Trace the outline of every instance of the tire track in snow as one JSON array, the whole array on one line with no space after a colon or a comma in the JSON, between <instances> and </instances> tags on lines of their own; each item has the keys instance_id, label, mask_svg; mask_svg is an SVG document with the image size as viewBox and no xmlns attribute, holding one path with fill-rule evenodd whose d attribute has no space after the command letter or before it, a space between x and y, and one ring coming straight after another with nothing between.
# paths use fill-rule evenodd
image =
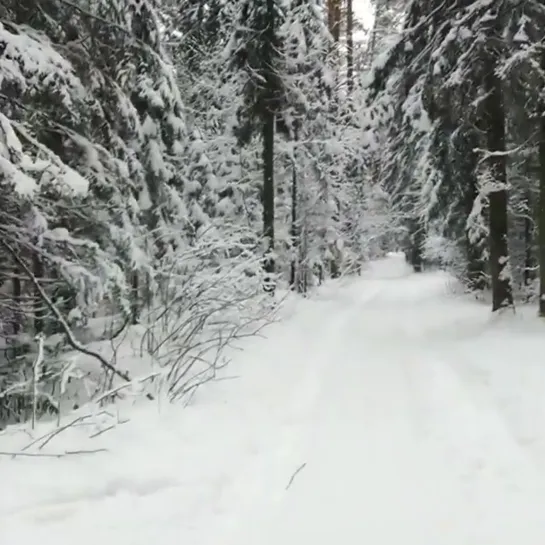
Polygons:
<instances>
[{"instance_id":1,"label":"tire track in snow","mask_svg":"<svg viewBox=\"0 0 545 545\"><path fill-rule=\"evenodd\" d=\"M336 356L337 365L326 367L321 394L305 435L306 466L281 502L272 510L263 510L253 529L232 543L238 544L329 544L333 540L356 544L371 542L377 545L509 545L515 544L540 545L545 542L545 488L540 474L510 435L496 412L483 398L474 398L456 374L443 359L429 349L447 318L426 316L427 308L420 308L421 299L433 307L420 279L410 294L411 282L404 280L397 293L382 282L373 282L376 289L369 308L357 304L346 313L351 317L337 339L340 351Z\"/></svg>"},{"instance_id":2,"label":"tire track in snow","mask_svg":"<svg viewBox=\"0 0 545 545\"><path fill-rule=\"evenodd\" d=\"M376 290L372 290L362 299L353 299L350 286L341 289L348 298L319 300L312 317L312 327L305 326L305 332L290 329L290 335L296 340L294 344L283 342L287 350L282 359L292 360L294 367L293 379L296 383L290 403L283 407L274 424L275 432L269 427L264 431L269 437L270 448L260 453L254 465L236 485L238 497L245 505L231 521L223 534L223 543L231 543L238 545L240 524L252 520L259 520L262 514L274 509L290 491L285 488L296 470L306 463L306 454L305 447L308 422L327 385L328 370L339 361L339 339L344 331L357 319L362 303L374 296ZM301 371L299 377L295 377L297 368ZM273 343L278 333L269 339ZM350 305L347 310L347 301Z\"/></svg>"},{"instance_id":3,"label":"tire track in snow","mask_svg":"<svg viewBox=\"0 0 545 545\"><path fill-rule=\"evenodd\" d=\"M445 363L456 376L470 397L477 403L481 403L485 402L488 409L494 413L501 422L501 426L510 437L525 454L529 464L533 466L541 475L541 479L545 481L545 461L539 449L534 448L532 442L525 439L524 435L520 431L504 407L493 396L489 385L483 382L477 365L470 360L466 365L460 365L461 359L469 357L454 346L449 350L447 358L443 358ZM474 370L473 374L470 370L470 368Z\"/></svg>"}]
</instances>

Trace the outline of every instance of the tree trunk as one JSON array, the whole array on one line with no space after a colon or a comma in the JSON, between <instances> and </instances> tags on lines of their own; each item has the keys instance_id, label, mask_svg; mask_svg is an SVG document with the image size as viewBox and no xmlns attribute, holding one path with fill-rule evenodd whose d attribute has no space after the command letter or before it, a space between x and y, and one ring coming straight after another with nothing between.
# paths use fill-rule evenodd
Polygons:
<instances>
[{"instance_id":1,"label":"tree trunk","mask_svg":"<svg viewBox=\"0 0 545 545\"><path fill-rule=\"evenodd\" d=\"M532 202L532 197L529 189L525 194L525 206L524 229L524 241L525 245L524 249L525 255L523 277L524 287L528 288L532 283L536 277L535 272L536 267L535 258L533 253L534 229L534 225L532 219L532 213L533 209ZM545 135L545 127L541 127L542 139ZM541 170L540 177L544 176L543 170ZM544 184L540 181L540 187Z\"/></svg>"},{"instance_id":2,"label":"tree trunk","mask_svg":"<svg viewBox=\"0 0 545 545\"><path fill-rule=\"evenodd\" d=\"M139 278L138 271L132 271L131 274L131 322L133 326L139 323L140 313L140 293Z\"/></svg>"},{"instance_id":3,"label":"tree trunk","mask_svg":"<svg viewBox=\"0 0 545 545\"><path fill-rule=\"evenodd\" d=\"M39 290L35 287L33 296L34 316L34 330L35 334L42 333L45 331L45 318L46 310L44 307L42 298ZM36 251L33 251L32 256L32 272L35 278L38 283L42 281L44 277L44 269L42 261L39 255Z\"/></svg>"},{"instance_id":4,"label":"tree trunk","mask_svg":"<svg viewBox=\"0 0 545 545\"><path fill-rule=\"evenodd\" d=\"M353 32L353 0L347 0L346 27L347 53L347 80L348 92L352 91L354 84L354 55Z\"/></svg>"},{"instance_id":5,"label":"tree trunk","mask_svg":"<svg viewBox=\"0 0 545 545\"><path fill-rule=\"evenodd\" d=\"M272 280L271 276L275 271L274 255L273 255L275 244L275 231L274 227L275 213L275 205L274 200L275 196L274 185L274 151L275 117L274 112L268 111L265 116L263 123L263 231L266 246L265 251L264 269L269 276L267 281Z\"/></svg>"},{"instance_id":6,"label":"tree trunk","mask_svg":"<svg viewBox=\"0 0 545 545\"><path fill-rule=\"evenodd\" d=\"M341 0L327 0L328 22L328 27L331 34L335 43L339 43L340 39L341 15Z\"/></svg>"},{"instance_id":7,"label":"tree trunk","mask_svg":"<svg viewBox=\"0 0 545 545\"><path fill-rule=\"evenodd\" d=\"M409 223L409 247L406 255L408 263L413 267L414 272L422 272L423 268L423 258L422 254L424 238L424 228L417 219L411 219Z\"/></svg>"},{"instance_id":8,"label":"tree trunk","mask_svg":"<svg viewBox=\"0 0 545 545\"><path fill-rule=\"evenodd\" d=\"M292 256L291 260L290 283L291 288L293 291L297 291L297 259L298 253L297 218L297 182L295 166L293 165L292 184L291 223L291 244Z\"/></svg>"},{"instance_id":9,"label":"tree trunk","mask_svg":"<svg viewBox=\"0 0 545 545\"><path fill-rule=\"evenodd\" d=\"M486 133L488 156L486 160L490 177L491 188L488 192L489 198L489 240L490 268L492 288L492 310L496 311L513 305L513 298L509 267L508 247L507 243L508 225L508 219L507 212L508 204L505 147L505 116L502 92L502 83L496 74L495 52L491 52L484 81L486 97L484 105L484 122Z\"/></svg>"},{"instance_id":10,"label":"tree trunk","mask_svg":"<svg viewBox=\"0 0 545 545\"><path fill-rule=\"evenodd\" d=\"M17 358L22 352L20 343L17 336L23 332L23 311L22 288L22 283L20 277L20 271L18 267L14 267L13 272L13 302L14 306L13 313L13 323L12 327L13 335L13 344L12 355L13 359Z\"/></svg>"},{"instance_id":11,"label":"tree trunk","mask_svg":"<svg viewBox=\"0 0 545 545\"><path fill-rule=\"evenodd\" d=\"M13 285L13 298L14 302L13 319L12 331L14 336L18 335L22 332L23 328L22 290L22 288L19 269L16 266L13 271L13 277L12 281Z\"/></svg>"},{"instance_id":12,"label":"tree trunk","mask_svg":"<svg viewBox=\"0 0 545 545\"><path fill-rule=\"evenodd\" d=\"M290 281L291 289L298 292L302 292L301 272L299 269L300 265L299 261L300 251L298 207L298 183L295 156L295 151L294 153L292 171L291 204L291 241L292 251L291 268ZM294 142L297 142L298 137L297 130L295 130L294 137Z\"/></svg>"},{"instance_id":13,"label":"tree trunk","mask_svg":"<svg viewBox=\"0 0 545 545\"><path fill-rule=\"evenodd\" d=\"M262 196L263 212L263 234L265 241L264 269L266 274L265 281L265 290L271 292L275 290L273 278L275 270L274 254L275 240L275 198L274 175L274 147L275 125L275 85L273 63L273 50L275 38L275 17L274 0L267 0L267 26L265 32L266 45L264 49L265 80L264 99L262 121L262 128L263 148L262 152L263 168L263 192Z\"/></svg>"},{"instance_id":14,"label":"tree trunk","mask_svg":"<svg viewBox=\"0 0 545 545\"><path fill-rule=\"evenodd\" d=\"M545 102L542 98L541 105L539 149L540 173L539 196L538 227L539 265L539 275L540 285L539 292L540 296L539 301L539 315L545 318ZM545 69L545 51L541 56L541 67Z\"/></svg>"}]
</instances>

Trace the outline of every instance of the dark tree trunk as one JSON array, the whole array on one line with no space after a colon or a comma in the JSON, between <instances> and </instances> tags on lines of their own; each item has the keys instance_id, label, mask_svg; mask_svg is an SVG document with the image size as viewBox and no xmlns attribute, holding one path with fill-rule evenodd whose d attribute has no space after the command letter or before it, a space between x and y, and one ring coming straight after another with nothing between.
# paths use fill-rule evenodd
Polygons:
<instances>
[{"instance_id":1,"label":"dark tree trunk","mask_svg":"<svg viewBox=\"0 0 545 545\"><path fill-rule=\"evenodd\" d=\"M265 287L266 291L275 291L273 276L275 271L274 253L275 243L275 196L274 173L274 147L275 125L275 105L276 99L275 78L273 64L273 51L275 40L275 19L274 0L267 0L267 23L264 35L265 43L263 50L264 75L265 75L262 118L262 127L263 149L262 155L263 165L263 193L262 197L263 211L263 234L266 246L264 260L264 269L266 274Z\"/></svg>"},{"instance_id":2,"label":"dark tree trunk","mask_svg":"<svg viewBox=\"0 0 545 545\"><path fill-rule=\"evenodd\" d=\"M341 19L341 0L327 0L328 24L329 30L332 36L335 43L337 43L340 41Z\"/></svg>"},{"instance_id":3,"label":"dark tree trunk","mask_svg":"<svg viewBox=\"0 0 545 545\"><path fill-rule=\"evenodd\" d=\"M23 315L22 304L22 288L19 269L14 267L13 275L14 273L13 282L13 296L14 300L13 323L12 327L13 335L15 336L19 335L22 331L23 327L22 320Z\"/></svg>"},{"instance_id":4,"label":"dark tree trunk","mask_svg":"<svg viewBox=\"0 0 545 545\"><path fill-rule=\"evenodd\" d=\"M140 313L140 295L139 276L137 271L133 271L131 274L131 313L131 322L133 326L139 323Z\"/></svg>"},{"instance_id":5,"label":"dark tree trunk","mask_svg":"<svg viewBox=\"0 0 545 545\"><path fill-rule=\"evenodd\" d=\"M45 307L39 290L35 287L33 296L34 312L34 329L36 334L45 332ZM32 255L33 269L33 275L38 283L42 282L44 275L44 269L42 261L38 253L34 251Z\"/></svg>"},{"instance_id":6,"label":"dark tree trunk","mask_svg":"<svg viewBox=\"0 0 545 545\"><path fill-rule=\"evenodd\" d=\"M471 241L466 233L467 263L466 271L467 287L473 291L481 291L485 289L486 285L485 263L482 258L482 251Z\"/></svg>"},{"instance_id":7,"label":"dark tree trunk","mask_svg":"<svg viewBox=\"0 0 545 545\"><path fill-rule=\"evenodd\" d=\"M541 107L539 149L540 173L539 196L538 225L539 267L539 273L540 285L539 292L540 296L539 301L539 315L545 318L545 102L542 98ZM541 57L541 63L542 69L545 68L545 51Z\"/></svg>"},{"instance_id":8,"label":"dark tree trunk","mask_svg":"<svg viewBox=\"0 0 545 545\"><path fill-rule=\"evenodd\" d=\"M422 250L424 235L423 228L417 220L413 219L409 222L409 246L406 251L406 257L408 262L413 268L414 272L422 272L423 268L423 261Z\"/></svg>"},{"instance_id":9,"label":"dark tree trunk","mask_svg":"<svg viewBox=\"0 0 545 545\"><path fill-rule=\"evenodd\" d=\"M352 91L354 84L354 55L353 32L353 0L347 0L346 29L347 51L347 84L349 92Z\"/></svg>"},{"instance_id":10,"label":"dark tree trunk","mask_svg":"<svg viewBox=\"0 0 545 545\"><path fill-rule=\"evenodd\" d=\"M301 273L298 269L300 265L299 261L300 251L299 229L298 222L298 187L295 155L292 167L291 207L291 238L292 252L290 280L291 289L300 292L302 291ZM297 132L294 133L294 141L297 142Z\"/></svg>"},{"instance_id":11,"label":"dark tree trunk","mask_svg":"<svg viewBox=\"0 0 545 545\"><path fill-rule=\"evenodd\" d=\"M22 289L22 285L19 268L15 267L13 273L13 296L14 302L12 331L14 336L13 343L12 356L15 360L22 353L21 346L18 339L16 338L23 330L23 312Z\"/></svg>"},{"instance_id":12,"label":"dark tree trunk","mask_svg":"<svg viewBox=\"0 0 545 545\"><path fill-rule=\"evenodd\" d=\"M507 213L508 203L506 180L505 133L505 116L502 92L502 83L496 74L495 50L490 55L484 82L486 97L484 105L484 122L486 133L488 156L486 160L492 188L489 192L489 240L490 268L492 288L492 310L496 311L513 305L512 287L510 277L507 240L508 228L508 217Z\"/></svg>"},{"instance_id":13,"label":"dark tree trunk","mask_svg":"<svg viewBox=\"0 0 545 545\"><path fill-rule=\"evenodd\" d=\"M332 279L336 279L340 277L341 273L339 265L336 259L335 258L331 259L330 259L329 263L330 269L330 275Z\"/></svg>"},{"instance_id":14,"label":"dark tree trunk","mask_svg":"<svg viewBox=\"0 0 545 545\"><path fill-rule=\"evenodd\" d=\"M531 192L527 191L525 197L524 239L525 243L525 258L523 276L524 286L528 288L535 278L535 270L536 268L535 257L533 253L534 229L534 224L532 220L532 212L533 210ZM542 134L541 138L545 137L545 126L541 128ZM542 178L544 175L543 170L541 170L540 175ZM544 182L540 182L540 188L543 183ZM545 161L545 156L541 158Z\"/></svg>"},{"instance_id":15,"label":"dark tree trunk","mask_svg":"<svg viewBox=\"0 0 545 545\"><path fill-rule=\"evenodd\" d=\"M297 213L296 209L297 203L297 186L295 166L293 166L292 181L291 226L291 240L292 252L290 276L290 285L292 290L297 290L296 281L297 283L297 270L298 240L297 217Z\"/></svg>"},{"instance_id":16,"label":"dark tree trunk","mask_svg":"<svg viewBox=\"0 0 545 545\"><path fill-rule=\"evenodd\" d=\"M275 117L274 112L268 112L266 113L263 123L263 226L263 233L265 240L266 247L265 264L265 271L273 275L275 268L273 255L275 244L275 231L274 226L275 214L274 197L275 199L274 182L274 149Z\"/></svg>"}]
</instances>

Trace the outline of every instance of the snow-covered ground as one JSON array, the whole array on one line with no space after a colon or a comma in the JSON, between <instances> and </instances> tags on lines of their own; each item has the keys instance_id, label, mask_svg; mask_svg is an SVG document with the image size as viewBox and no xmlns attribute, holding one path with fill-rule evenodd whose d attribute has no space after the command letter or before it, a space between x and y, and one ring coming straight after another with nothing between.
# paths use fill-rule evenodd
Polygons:
<instances>
[{"instance_id":1,"label":"snow-covered ground","mask_svg":"<svg viewBox=\"0 0 545 545\"><path fill-rule=\"evenodd\" d=\"M515 315L492 317L487 306L453 294L452 282L444 273L411 274L399 255L372 264L361 278L330 284L313 299L288 302L283 320L266 330L266 338L250 340L221 380L202 389L188 408L150 404L120 409L119 419L125 423L97 435L101 420L107 427L107 414L81 421L44 445L41 454L83 450L98 452L60 457L0 457L0 543L54 545L181 543L188 545L321 545L335 541L355 545L541 545L545 544L545 325L536 318L534 309L522 309ZM24 432L0 434L0 452L18 452L32 440ZM47 432L43 424L33 434Z\"/></svg>"}]
</instances>

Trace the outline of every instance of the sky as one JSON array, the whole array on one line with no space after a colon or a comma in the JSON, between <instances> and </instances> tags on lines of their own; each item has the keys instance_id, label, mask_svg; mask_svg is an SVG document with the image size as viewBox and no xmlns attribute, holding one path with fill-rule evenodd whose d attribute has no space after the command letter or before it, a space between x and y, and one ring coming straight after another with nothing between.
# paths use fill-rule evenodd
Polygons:
<instances>
[{"instance_id":1,"label":"sky","mask_svg":"<svg viewBox=\"0 0 545 545\"><path fill-rule=\"evenodd\" d=\"M366 28L370 28L372 24L373 20L373 10L370 0L353 0L353 7L355 14L356 18L360 20Z\"/></svg>"}]
</instances>

